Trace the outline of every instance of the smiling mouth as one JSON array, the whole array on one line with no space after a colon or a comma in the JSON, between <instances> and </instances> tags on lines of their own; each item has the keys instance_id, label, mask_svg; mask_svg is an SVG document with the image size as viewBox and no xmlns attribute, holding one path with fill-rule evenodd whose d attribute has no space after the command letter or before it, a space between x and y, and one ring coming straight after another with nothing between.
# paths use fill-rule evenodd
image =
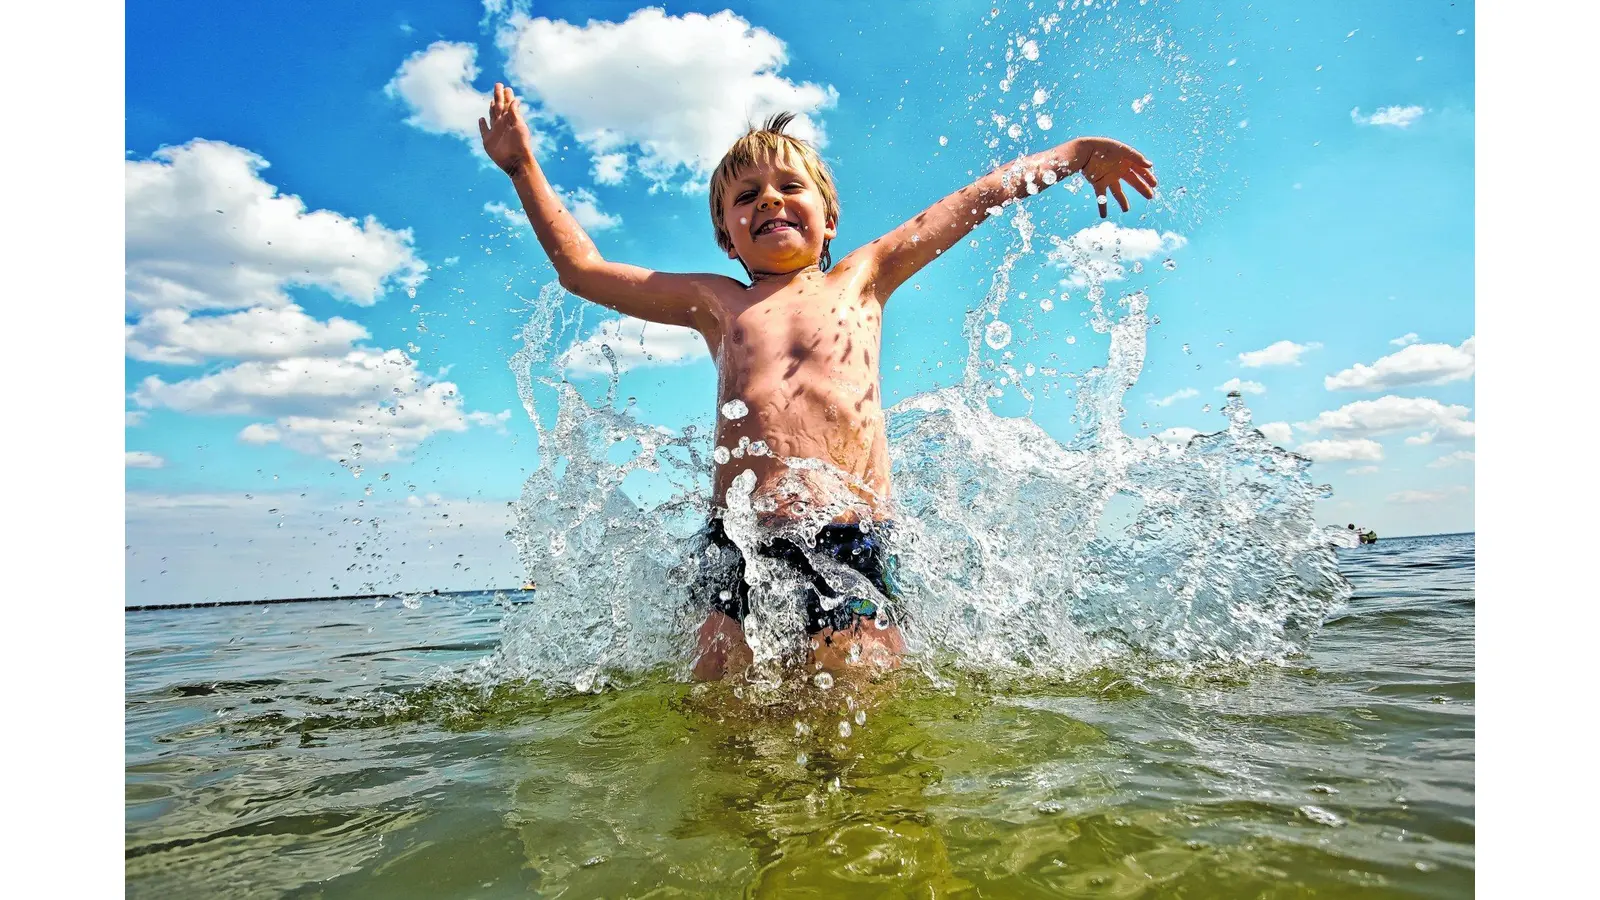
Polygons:
<instances>
[{"instance_id":1,"label":"smiling mouth","mask_svg":"<svg viewBox=\"0 0 1600 900\"><path fill-rule=\"evenodd\" d=\"M784 219L772 219L763 224L753 233L757 236L783 230L798 230L799 226L795 223Z\"/></svg>"}]
</instances>

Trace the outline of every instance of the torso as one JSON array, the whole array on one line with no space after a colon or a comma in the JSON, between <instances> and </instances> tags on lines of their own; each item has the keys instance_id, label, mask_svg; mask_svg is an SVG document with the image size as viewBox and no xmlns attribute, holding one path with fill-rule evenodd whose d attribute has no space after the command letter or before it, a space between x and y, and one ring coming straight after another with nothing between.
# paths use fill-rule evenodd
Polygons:
<instances>
[{"instance_id":1,"label":"torso","mask_svg":"<svg viewBox=\"0 0 1600 900\"><path fill-rule=\"evenodd\" d=\"M757 510L782 518L800 515L817 504L843 506L840 490L849 491L874 519L884 515L890 490L888 453L879 375L882 305L849 269L848 259L826 274L815 270L718 293L714 320L702 329L719 371L715 446L729 450L728 461L715 466L714 503L720 509L736 476L749 469L757 480L752 496ZM817 459L842 472L844 479L808 472L792 472L785 458ZM742 400L749 412L736 420L722 414L725 404ZM853 521L861 514L850 509L832 516L837 521ZM749 446L764 441L767 454L751 454Z\"/></svg>"}]
</instances>

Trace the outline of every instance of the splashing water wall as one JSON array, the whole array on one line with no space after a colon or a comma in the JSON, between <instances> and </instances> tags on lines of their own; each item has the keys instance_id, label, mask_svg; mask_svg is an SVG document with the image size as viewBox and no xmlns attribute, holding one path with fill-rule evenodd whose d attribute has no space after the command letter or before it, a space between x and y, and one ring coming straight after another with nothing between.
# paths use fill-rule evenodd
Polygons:
<instances>
[{"instance_id":1,"label":"splashing water wall","mask_svg":"<svg viewBox=\"0 0 1600 900\"><path fill-rule=\"evenodd\" d=\"M1181 446L1123 432L1124 398L1144 368L1153 297L1142 286L1113 294L1128 271L1142 271L1110 231L1046 236L1054 251L1037 252L1035 212L1010 202L979 232L1009 240L984 296L965 314L966 363L961 383L913 395L887 411L902 619L913 662L931 676L965 670L1001 677L1068 677L1092 667L1152 660L1190 664L1281 661L1301 652L1326 615L1349 595L1332 551L1340 536L1315 525L1312 505L1328 493L1308 477L1309 461L1276 447L1254 428L1242 398L1230 397L1217 433L1198 435ZM591 403L560 375L561 355L583 313L558 287L540 292L511 365L539 441L539 465L525 485L511 538L538 591L538 600L508 618L501 648L480 673L586 691L652 674L686 678L695 630L706 614L690 596L699 531L711 504L708 473L724 451L692 425L678 432L643 422L633 399L619 400L615 355L602 348L613 369L604 397ZM1167 112L1168 129L1184 140L1152 210L1193 224L1207 176L1207 147L1227 138L1212 122L1234 116L1167 32L1077 3L1037 18L1007 38L998 94L990 101L987 83L969 99L981 110L993 166L1059 140L1045 102L1068 86L1073 96L1094 96L1098 62L1057 81L1025 83L1053 43L1093 61L1086 33L1160 72L1130 106L1136 116ZM1079 375L1013 365L1021 348L1044 338L1022 309L1053 307L1012 288L1017 265L1044 261L1070 271L1087 326L1107 344L1104 361ZM779 664L805 647L795 600L802 587L749 552L760 542L745 481L727 496L729 537L747 553L752 615L745 625L760 677L774 678ZM1074 380L1076 437L1059 442L1028 416L995 412L1009 396L1033 406L1036 375L1051 389ZM839 510L820 506L786 531L806 542ZM665 500L642 505L624 486L642 478ZM1048 108L1080 112L1069 100ZM827 468L796 459L795 468Z\"/></svg>"}]
</instances>

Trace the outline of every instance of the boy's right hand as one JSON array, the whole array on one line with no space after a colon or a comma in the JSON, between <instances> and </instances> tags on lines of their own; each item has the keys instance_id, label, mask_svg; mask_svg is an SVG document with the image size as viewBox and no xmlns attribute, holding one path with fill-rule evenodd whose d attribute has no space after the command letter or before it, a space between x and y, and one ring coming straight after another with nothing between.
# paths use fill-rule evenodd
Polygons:
<instances>
[{"instance_id":1,"label":"boy's right hand","mask_svg":"<svg viewBox=\"0 0 1600 900\"><path fill-rule=\"evenodd\" d=\"M531 134L521 114L520 101L509 88L500 83L495 84L488 121L480 117L479 124L480 134L485 152L494 163L509 175L514 176L533 159Z\"/></svg>"}]
</instances>

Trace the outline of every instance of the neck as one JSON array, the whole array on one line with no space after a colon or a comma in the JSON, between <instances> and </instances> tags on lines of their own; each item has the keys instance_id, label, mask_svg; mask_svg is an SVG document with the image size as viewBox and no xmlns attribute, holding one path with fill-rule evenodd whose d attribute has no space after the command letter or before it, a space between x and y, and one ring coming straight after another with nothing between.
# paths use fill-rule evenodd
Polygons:
<instances>
[{"instance_id":1,"label":"neck","mask_svg":"<svg viewBox=\"0 0 1600 900\"><path fill-rule=\"evenodd\" d=\"M791 279L812 271L820 272L820 265L816 262L798 269L782 272L763 272L752 270L747 267L747 271L751 280L751 286L763 283Z\"/></svg>"}]
</instances>

